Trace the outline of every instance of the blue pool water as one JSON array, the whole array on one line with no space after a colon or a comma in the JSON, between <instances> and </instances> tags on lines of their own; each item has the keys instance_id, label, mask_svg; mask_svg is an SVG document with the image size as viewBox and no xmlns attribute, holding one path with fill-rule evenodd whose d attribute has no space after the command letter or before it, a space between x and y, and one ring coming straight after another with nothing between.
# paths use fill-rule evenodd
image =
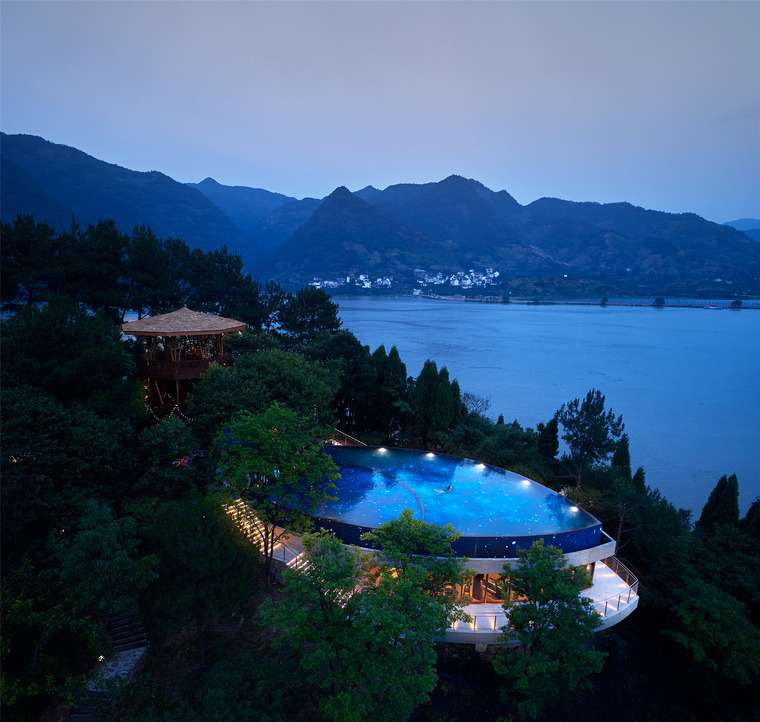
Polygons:
<instances>
[{"instance_id":1,"label":"blue pool water","mask_svg":"<svg viewBox=\"0 0 760 722\"><path fill-rule=\"evenodd\" d=\"M380 447L326 447L340 469L341 479L336 482L335 501L325 503L316 510L318 525L330 529L346 543L358 543L362 534L397 516L406 508L413 509L416 518L440 525L451 523L462 535L454 547L468 557L515 557L519 548L527 548L538 537L568 553L600 544L601 524L597 519L560 495L535 482L503 469L452 456L405 449L388 449Z\"/></svg>"}]
</instances>

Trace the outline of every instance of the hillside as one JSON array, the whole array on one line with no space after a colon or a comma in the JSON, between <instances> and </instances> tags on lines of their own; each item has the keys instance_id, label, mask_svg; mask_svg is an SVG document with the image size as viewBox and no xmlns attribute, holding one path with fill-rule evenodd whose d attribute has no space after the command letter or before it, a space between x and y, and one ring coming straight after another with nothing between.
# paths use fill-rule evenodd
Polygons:
<instances>
[{"instance_id":1,"label":"hillside","mask_svg":"<svg viewBox=\"0 0 760 722\"><path fill-rule=\"evenodd\" d=\"M196 188L232 220L245 237L255 242L256 247L260 250L269 250L275 243L267 242L262 220L271 213L286 204L298 201L294 198L262 189L239 186L225 186L211 178L207 178L200 183L186 183L190 187Z\"/></svg>"},{"instance_id":2,"label":"hillside","mask_svg":"<svg viewBox=\"0 0 760 722\"><path fill-rule=\"evenodd\" d=\"M642 294L735 296L760 293L760 244L753 240L753 218L722 225L710 222L692 213L673 214L637 207L629 203L573 202L546 197L522 207L507 191L493 191L477 181L453 175L439 182L393 185L381 190L370 185L352 194L342 187L325 199L298 199L259 188L223 185L209 177L199 183L182 184L157 171L140 173L98 160L78 150L30 135L2 135L2 220L9 223L19 212L46 220L59 231L67 227L73 216L83 225L111 217L124 232L146 223L159 237L180 237L192 246L206 250L224 245L239 252L250 272L262 279L274 277L290 286L359 273L404 279L408 288L414 268L443 273L490 268L499 271L501 287L519 295L638 295Z\"/></svg>"},{"instance_id":3,"label":"hillside","mask_svg":"<svg viewBox=\"0 0 760 722\"><path fill-rule=\"evenodd\" d=\"M760 241L760 219L750 218L744 218L724 223L723 225L730 226L743 232L756 241Z\"/></svg>"},{"instance_id":4,"label":"hillside","mask_svg":"<svg viewBox=\"0 0 760 722\"><path fill-rule=\"evenodd\" d=\"M74 148L51 143L36 136L2 134L0 148L3 160L3 177L1 202L3 222L10 222L20 213L33 215L38 220L45 219L59 231L69 226L73 215L83 226L103 219L113 219L121 231L130 233L136 225L149 224L156 235L162 237L180 237L192 246L207 250L226 245L244 252L248 243L231 219L199 191L156 171L137 172L98 160ZM10 169L10 182L5 172Z\"/></svg>"},{"instance_id":5,"label":"hillside","mask_svg":"<svg viewBox=\"0 0 760 722\"><path fill-rule=\"evenodd\" d=\"M368 272L380 275L412 275L413 269L434 259L435 266L455 263L456 257L442 244L429 238L419 231L403 223L392 215L357 198L344 187L340 187L327 197L307 220L283 243L263 259L257 271L261 274L272 276L287 284L297 285L310 282L315 276L330 278Z\"/></svg>"}]
</instances>

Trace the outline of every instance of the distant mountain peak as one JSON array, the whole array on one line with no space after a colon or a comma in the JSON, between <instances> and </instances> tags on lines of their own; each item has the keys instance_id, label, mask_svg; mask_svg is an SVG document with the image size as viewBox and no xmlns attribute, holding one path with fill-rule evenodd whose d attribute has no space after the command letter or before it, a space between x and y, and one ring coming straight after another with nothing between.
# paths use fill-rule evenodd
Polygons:
<instances>
[{"instance_id":1,"label":"distant mountain peak","mask_svg":"<svg viewBox=\"0 0 760 722\"><path fill-rule=\"evenodd\" d=\"M3 222L10 222L21 212L56 227L67 228L73 215L82 225L111 217L125 233L136 225L149 224L158 236L174 236L205 250L226 242L259 270L299 284L325 274L374 273L385 275L409 274L419 268L442 270L489 266L513 276L532 279L525 288L538 288L540 278L583 277L587 292L609 295L615 285L640 293L643 287L682 293L686 282L703 293L725 290L735 294L757 287L760 270L760 219L744 218L719 226L691 213L674 214L640 208L624 201L618 203L574 202L545 197L523 207L505 190L493 191L480 182L455 173L438 182L396 184L381 190L369 185L353 193L343 184L323 199L297 199L258 188L224 185L209 176L199 183L180 184L158 171L142 173L92 158L81 151L30 135L1 135L2 177L0 208Z\"/></svg>"},{"instance_id":2,"label":"distant mountain peak","mask_svg":"<svg viewBox=\"0 0 760 722\"><path fill-rule=\"evenodd\" d=\"M731 221L725 222L721 225L726 225L742 231L753 230L760 229L760 219L754 218L741 218Z\"/></svg>"}]
</instances>

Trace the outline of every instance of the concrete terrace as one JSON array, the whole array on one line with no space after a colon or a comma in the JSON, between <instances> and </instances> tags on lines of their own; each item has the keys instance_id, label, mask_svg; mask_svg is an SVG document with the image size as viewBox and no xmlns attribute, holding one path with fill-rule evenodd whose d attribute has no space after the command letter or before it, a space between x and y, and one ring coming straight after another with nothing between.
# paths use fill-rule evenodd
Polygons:
<instances>
[{"instance_id":1,"label":"concrete terrace","mask_svg":"<svg viewBox=\"0 0 760 722\"><path fill-rule=\"evenodd\" d=\"M597 631L605 629L625 619L638 605L638 581L632 573L613 556L596 562L592 587L582 590L581 595L592 600L594 608L602 618L602 624ZM456 621L447 632L445 641L458 643L484 645L500 643L501 628L506 624L506 615L500 604L477 604L466 605L465 611L472 618L471 622ZM278 542L275 548L274 559L284 566L300 570L306 561L300 539L297 535L290 535L286 542ZM260 542L261 535L256 518L240 499L236 504L229 507L228 511L256 542Z\"/></svg>"},{"instance_id":2,"label":"concrete terrace","mask_svg":"<svg viewBox=\"0 0 760 722\"><path fill-rule=\"evenodd\" d=\"M593 586L581 592L581 596L590 598L596 611L602 616L602 624L597 631L605 629L621 621L637 608L638 602L638 581L613 557L596 563L593 582ZM498 643L502 628L506 623L506 615L500 604L470 604L465 607L465 611L472 617L472 622L456 622L446 635L446 641L459 643L482 644L491 644ZM617 572L612 567L619 567Z\"/></svg>"}]
</instances>

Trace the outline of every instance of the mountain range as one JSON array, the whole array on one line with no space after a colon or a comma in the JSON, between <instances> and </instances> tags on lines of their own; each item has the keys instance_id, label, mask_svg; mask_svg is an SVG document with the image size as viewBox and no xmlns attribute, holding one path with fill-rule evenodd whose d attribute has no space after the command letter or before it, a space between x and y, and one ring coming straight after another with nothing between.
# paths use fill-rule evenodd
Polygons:
<instances>
[{"instance_id":1,"label":"mountain range","mask_svg":"<svg viewBox=\"0 0 760 722\"><path fill-rule=\"evenodd\" d=\"M254 277L273 278L288 286L301 286L314 280L360 274L392 276L412 284L415 268L448 273L462 269L491 267L500 271L501 279L532 279L529 288L549 292L561 290L556 279L573 279L591 294L603 289L628 293L650 288L673 294L730 290L714 284L731 284L731 294L760 291L760 244L753 240L755 219L740 219L733 224L715 224L692 213L674 214L641 208L627 203L574 202L546 197L523 206L504 190L494 192L477 181L454 175L438 182L394 185L382 190L369 186L353 193L342 186L323 199L300 199L258 188L225 186L208 177L199 183L182 184L159 172L137 172L99 160L71 147L51 143L37 136L0 134L2 222L12 222L19 213L46 220L59 231L68 227L73 217L83 226L110 217L124 233L141 224L149 225L157 236L182 238L191 246L207 250L224 245L239 252Z\"/></svg>"}]
</instances>

